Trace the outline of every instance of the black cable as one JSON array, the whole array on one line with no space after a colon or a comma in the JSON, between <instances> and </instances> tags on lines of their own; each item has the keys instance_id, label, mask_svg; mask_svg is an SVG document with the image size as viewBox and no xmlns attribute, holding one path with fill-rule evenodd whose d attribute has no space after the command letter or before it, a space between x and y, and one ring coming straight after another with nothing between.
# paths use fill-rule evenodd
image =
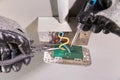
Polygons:
<instances>
[{"instance_id":1,"label":"black cable","mask_svg":"<svg viewBox=\"0 0 120 80\"><path fill-rule=\"evenodd\" d=\"M25 59L31 57L33 57L33 54L29 54L23 55L25 54L20 54L20 55L15 57L15 58L8 60L0 61L0 66L11 65L15 63Z\"/></svg>"}]
</instances>

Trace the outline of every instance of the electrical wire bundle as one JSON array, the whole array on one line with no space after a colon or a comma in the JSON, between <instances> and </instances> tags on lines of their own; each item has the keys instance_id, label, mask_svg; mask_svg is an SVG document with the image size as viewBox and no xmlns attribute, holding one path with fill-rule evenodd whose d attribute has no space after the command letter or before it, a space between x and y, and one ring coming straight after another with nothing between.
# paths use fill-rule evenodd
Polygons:
<instances>
[{"instance_id":1,"label":"electrical wire bundle","mask_svg":"<svg viewBox=\"0 0 120 80\"><path fill-rule=\"evenodd\" d=\"M59 31L58 36L60 39L59 44L60 42L59 48L62 50L67 50L68 53L71 53L70 49L68 48L67 44L69 44L70 40L68 37L64 37L64 32L60 32ZM63 43L62 41L63 39L67 40L67 41Z\"/></svg>"}]
</instances>

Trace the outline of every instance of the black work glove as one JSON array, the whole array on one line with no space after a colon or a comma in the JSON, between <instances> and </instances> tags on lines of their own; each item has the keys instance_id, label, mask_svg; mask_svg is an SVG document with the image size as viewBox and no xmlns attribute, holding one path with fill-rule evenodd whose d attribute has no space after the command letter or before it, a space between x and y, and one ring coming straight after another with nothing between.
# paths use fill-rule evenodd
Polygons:
<instances>
[{"instance_id":1,"label":"black work glove","mask_svg":"<svg viewBox=\"0 0 120 80\"><path fill-rule=\"evenodd\" d=\"M90 14L87 14L87 12L82 13L78 18L78 21L83 24L85 25L82 27L83 32L84 31L89 31L90 30L94 32L94 33L98 33L102 31L106 34L110 33L111 32L119 36L120 36L120 27L113 21L108 18L104 17L106 16L99 15L95 16Z\"/></svg>"},{"instance_id":2,"label":"black work glove","mask_svg":"<svg viewBox=\"0 0 120 80\"><path fill-rule=\"evenodd\" d=\"M119 36L120 36L120 27L113 21L108 18L104 17L106 16L97 15L95 18L95 20L92 27L92 31L96 33L99 33L102 29L104 33L107 34L111 32Z\"/></svg>"},{"instance_id":3,"label":"black work glove","mask_svg":"<svg viewBox=\"0 0 120 80\"><path fill-rule=\"evenodd\" d=\"M94 5L93 12L96 13L97 13L104 10L109 8L112 4L112 0L97 0L96 4Z\"/></svg>"},{"instance_id":4,"label":"black work glove","mask_svg":"<svg viewBox=\"0 0 120 80\"><path fill-rule=\"evenodd\" d=\"M23 64L28 65L30 63L32 55L30 45L30 41L24 36L24 32L20 29L20 27L15 21L8 19L4 17L0 17L0 29L1 27L0 32L0 71L3 72L7 73L11 71L11 69L12 69L17 72L18 71L20 70Z\"/></svg>"}]
</instances>

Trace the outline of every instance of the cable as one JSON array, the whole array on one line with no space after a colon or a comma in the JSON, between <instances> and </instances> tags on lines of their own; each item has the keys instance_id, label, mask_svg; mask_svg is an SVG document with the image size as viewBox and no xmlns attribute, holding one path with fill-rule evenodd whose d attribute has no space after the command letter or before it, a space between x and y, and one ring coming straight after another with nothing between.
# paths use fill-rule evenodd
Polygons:
<instances>
[{"instance_id":1,"label":"cable","mask_svg":"<svg viewBox=\"0 0 120 80\"><path fill-rule=\"evenodd\" d=\"M69 44L70 41L68 37L63 37L64 36L64 33L62 32L58 34L58 36L60 38L60 43L61 45L59 45L59 47L61 50L67 50L68 51L68 53L71 53L70 49L66 45ZM65 43L62 43L61 41L62 41L62 39L65 39L68 40ZM65 48L62 48L63 45ZM66 48L66 49L65 49Z\"/></svg>"},{"instance_id":2,"label":"cable","mask_svg":"<svg viewBox=\"0 0 120 80\"><path fill-rule=\"evenodd\" d=\"M20 55L12 59L8 60L0 61L0 66L4 66L13 64L27 58L35 56L33 54L29 54L25 55L21 54Z\"/></svg>"},{"instance_id":3,"label":"cable","mask_svg":"<svg viewBox=\"0 0 120 80\"><path fill-rule=\"evenodd\" d=\"M65 49L61 47L69 43L69 38L65 37L58 36L61 37L59 38L66 39L68 41L64 43L62 43L59 47L60 49L65 50Z\"/></svg>"},{"instance_id":4,"label":"cable","mask_svg":"<svg viewBox=\"0 0 120 80\"><path fill-rule=\"evenodd\" d=\"M64 32L59 32L58 35L59 35L58 37L61 39L60 40L61 43L62 39L63 38L60 38L59 36L61 36L62 37L64 36Z\"/></svg>"},{"instance_id":5,"label":"cable","mask_svg":"<svg viewBox=\"0 0 120 80\"><path fill-rule=\"evenodd\" d=\"M59 49L60 48L51 48L47 49L47 51L51 51Z\"/></svg>"},{"instance_id":6,"label":"cable","mask_svg":"<svg viewBox=\"0 0 120 80\"><path fill-rule=\"evenodd\" d=\"M64 45L64 46L68 52L69 53L71 53L70 49L66 46L68 45Z\"/></svg>"},{"instance_id":7,"label":"cable","mask_svg":"<svg viewBox=\"0 0 120 80\"><path fill-rule=\"evenodd\" d=\"M59 47L61 50L65 50L67 49L61 47L69 43L69 38L65 37L63 37L64 35L63 31L61 36L60 34L62 33L57 34L59 35L58 36L60 39L60 43L61 43L62 39L66 39L67 41L66 42L61 44L62 45L59 45Z\"/></svg>"}]
</instances>

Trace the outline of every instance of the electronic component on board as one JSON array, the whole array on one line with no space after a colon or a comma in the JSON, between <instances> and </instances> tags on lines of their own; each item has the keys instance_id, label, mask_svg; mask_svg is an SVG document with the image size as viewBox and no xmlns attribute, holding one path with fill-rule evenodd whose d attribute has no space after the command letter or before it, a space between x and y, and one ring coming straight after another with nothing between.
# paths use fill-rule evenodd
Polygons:
<instances>
[{"instance_id":1,"label":"electronic component on board","mask_svg":"<svg viewBox=\"0 0 120 80\"><path fill-rule=\"evenodd\" d=\"M86 48L79 46L74 46L70 47L71 54L70 52L69 54L66 50L64 51L60 49L58 49L51 51L45 51L44 54L44 61L47 63L55 63L64 64L79 65L85 65L86 66L91 64L91 60L89 50Z\"/></svg>"}]
</instances>

